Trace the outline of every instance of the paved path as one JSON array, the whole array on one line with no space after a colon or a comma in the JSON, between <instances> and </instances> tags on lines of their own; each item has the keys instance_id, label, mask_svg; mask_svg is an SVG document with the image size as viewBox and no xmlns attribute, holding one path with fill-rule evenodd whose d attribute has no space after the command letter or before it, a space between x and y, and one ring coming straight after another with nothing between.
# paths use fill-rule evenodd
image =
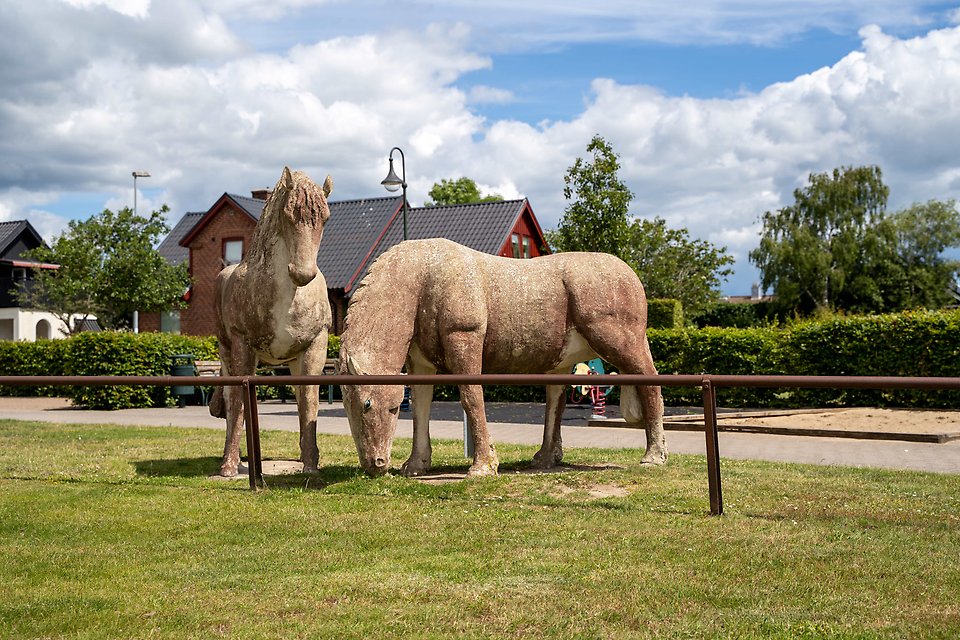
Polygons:
<instances>
[{"instance_id":1,"label":"paved path","mask_svg":"<svg viewBox=\"0 0 960 640\"><path fill-rule=\"evenodd\" d=\"M960 441L938 444L877 440L856 440L828 437L805 437L761 434L719 433L721 458L759 460L929 471L943 473L960 473ZM224 421L210 416L205 407L95 411L72 409L63 400L0 398L0 418L67 423L101 423L212 428L224 429ZM565 448L591 447L604 448L641 448L646 445L642 430L626 428L586 427L588 412L584 406L567 408L561 433ZM493 441L538 445L542 440L541 408L536 406L492 405L488 412ZM431 423L431 434L433 438L461 439L464 431L458 407L455 403L435 403L435 418ZM261 429L298 431L296 405L269 402L259 404ZM349 426L341 405L321 404L317 431L329 434L350 435ZM673 453L705 454L704 435L698 432L667 431L668 449ZM408 413L400 420L397 437L412 436L412 424Z\"/></svg>"}]
</instances>

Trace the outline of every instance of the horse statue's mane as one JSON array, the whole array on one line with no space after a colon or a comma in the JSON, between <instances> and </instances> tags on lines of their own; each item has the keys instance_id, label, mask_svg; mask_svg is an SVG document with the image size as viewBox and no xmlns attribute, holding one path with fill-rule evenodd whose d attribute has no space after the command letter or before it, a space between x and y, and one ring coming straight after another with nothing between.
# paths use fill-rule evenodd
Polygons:
<instances>
[{"instance_id":1,"label":"horse statue's mane","mask_svg":"<svg viewBox=\"0 0 960 640\"><path fill-rule=\"evenodd\" d=\"M324 224L330 215L328 204L322 188L316 184L302 171L291 171L286 166L264 207L259 223L252 234L249 255L261 255L277 237L276 225L283 215L289 215L297 223L307 223L313 226Z\"/></svg>"},{"instance_id":2,"label":"horse statue's mane","mask_svg":"<svg viewBox=\"0 0 960 640\"><path fill-rule=\"evenodd\" d=\"M378 299L376 290L379 276L378 274L386 268L385 266L397 246L390 249L377 258L369 267L368 272L358 285L351 297L350 306L356 309L359 313L347 314L344 328L345 332L350 330L352 324L356 323L356 318L362 318L366 319L371 315L376 315L381 312L389 309L382 299Z\"/></svg>"}]
</instances>

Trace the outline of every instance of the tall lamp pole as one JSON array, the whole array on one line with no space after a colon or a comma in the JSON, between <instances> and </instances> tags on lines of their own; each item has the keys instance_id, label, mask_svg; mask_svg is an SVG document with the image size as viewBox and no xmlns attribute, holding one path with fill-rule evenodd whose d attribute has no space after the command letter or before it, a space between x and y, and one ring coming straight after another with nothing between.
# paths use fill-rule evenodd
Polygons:
<instances>
[{"instance_id":1,"label":"tall lamp pole","mask_svg":"<svg viewBox=\"0 0 960 640\"><path fill-rule=\"evenodd\" d=\"M134 181L134 206L133 211L135 216L137 213L137 179L142 178L151 177L150 173L146 171L133 171L132 174Z\"/></svg>"},{"instance_id":2,"label":"tall lamp pole","mask_svg":"<svg viewBox=\"0 0 960 640\"><path fill-rule=\"evenodd\" d=\"M408 240L407 225L407 184L405 178L405 158L402 150L398 146L391 149L389 156L389 170L386 178L380 182L389 192L395 192L402 187L403 205L402 213L403 215L403 240ZM399 178L394 170L393 163L393 151L399 152L401 161L401 175Z\"/></svg>"},{"instance_id":3,"label":"tall lamp pole","mask_svg":"<svg viewBox=\"0 0 960 640\"><path fill-rule=\"evenodd\" d=\"M137 179L142 178L151 177L150 173L146 171L133 171L132 174L134 181L134 205L133 212L136 217L137 214ZM133 315L133 333L139 333L139 314L137 310L134 310Z\"/></svg>"}]
</instances>

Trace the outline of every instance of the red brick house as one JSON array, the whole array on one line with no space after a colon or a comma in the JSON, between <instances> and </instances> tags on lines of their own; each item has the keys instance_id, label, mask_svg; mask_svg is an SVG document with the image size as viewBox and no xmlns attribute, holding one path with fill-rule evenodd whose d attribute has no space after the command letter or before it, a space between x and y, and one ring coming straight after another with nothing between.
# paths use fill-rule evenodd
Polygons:
<instances>
[{"instance_id":1,"label":"red brick house","mask_svg":"<svg viewBox=\"0 0 960 640\"><path fill-rule=\"evenodd\" d=\"M158 249L173 264L188 261L193 284L188 293L188 308L171 314L140 314L140 331L170 331L193 335L215 334L214 281L222 266L240 261L269 193L263 189L247 197L224 193L208 211L185 214ZM385 197L330 202L331 217L326 226L318 257L318 265L326 280L334 321L333 334L341 333L349 297L373 261L386 250L401 241L403 232L402 197ZM524 199L476 204L409 208L407 212L408 238L413 239L444 237L486 253L510 257L527 258L549 253L541 228L528 201Z\"/></svg>"}]
</instances>

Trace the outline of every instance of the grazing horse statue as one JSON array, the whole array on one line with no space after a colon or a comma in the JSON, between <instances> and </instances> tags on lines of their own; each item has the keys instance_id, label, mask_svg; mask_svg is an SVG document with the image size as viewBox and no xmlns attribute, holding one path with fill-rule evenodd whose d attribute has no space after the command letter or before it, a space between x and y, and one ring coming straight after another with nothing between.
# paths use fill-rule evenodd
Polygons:
<instances>
[{"instance_id":1,"label":"grazing horse statue","mask_svg":"<svg viewBox=\"0 0 960 640\"><path fill-rule=\"evenodd\" d=\"M292 375L321 375L327 352L327 339L332 319L325 279L318 269L317 255L324 227L330 216L327 198L332 190L332 178L328 176L321 189L302 172L293 172L286 168L268 200L251 238L249 248L241 262L224 268L216 279L216 311L220 358L224 375L253 375L259 362L290 365ZM226 418L227 425L221 476L236 476L239 464L239 442L243 424L243 395L240 388L230 386L211 401L211 413ZM317 470L320 457L315 436L320 392L316 384L297 387L301 459L307 472ZM225 417L217 405L225 405Z\"/></svg>"},{"instance_id":2,"label":"grazing horse statue","mask_svg":"<svg viewBox=\"0 0 960 640\"><path fill-rule=\"evenodd\" d=\"M355 375L399 373L405 362L411 374L550 373L568 373L573 364L600 356L617 367L621 373L656 374L646 335L647 308L644 288L630 267L612 255L596 253L564 253L523 260L491 256L442 239L406 241L385 252L374 264L351 299L337 370ZM371 476L387 472L403 387L386 385L343 385L343 398L361 465ZM663 403L659 386L624 386L620 397L625 420L645 426L647 447L642 463L663 464L667 457L662 421ZM471 428L475 455L468 476L496 475L499 461L488 434L481 386L461 385L461 402ZM400 472L417 476L429 470L432 455L428 425L433 386L413 385L414 449ZM565 404L565 385L548 385L543 444L534 459L534 465L548 469L562 460L561 419Z\"/></svg>"}]
</instances>

